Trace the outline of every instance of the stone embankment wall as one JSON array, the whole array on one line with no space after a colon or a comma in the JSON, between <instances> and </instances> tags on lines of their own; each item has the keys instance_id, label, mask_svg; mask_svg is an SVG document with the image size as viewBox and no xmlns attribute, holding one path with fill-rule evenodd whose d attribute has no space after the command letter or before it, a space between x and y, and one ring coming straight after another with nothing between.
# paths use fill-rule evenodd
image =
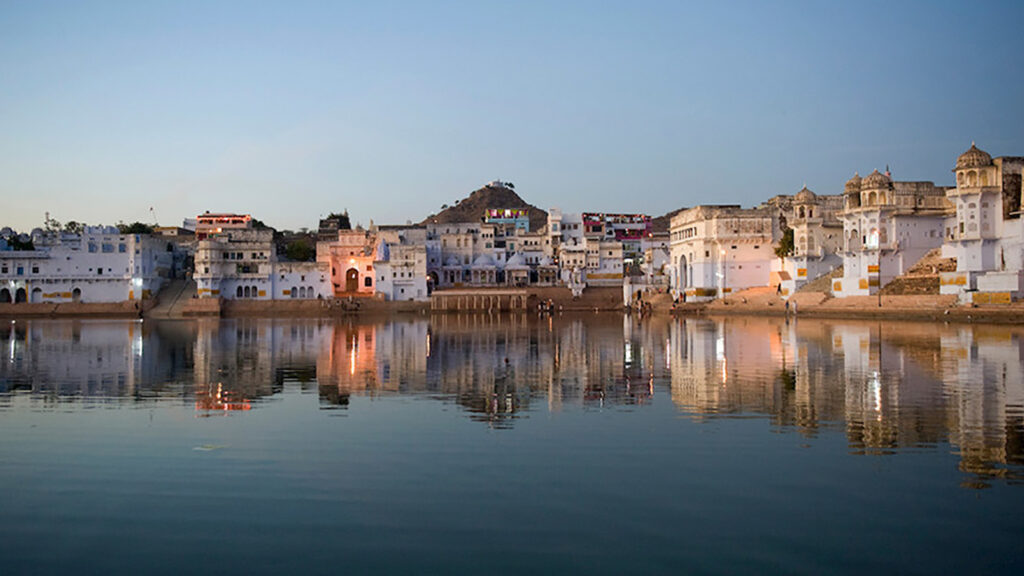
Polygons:
<instances>
[{"instance_id":1,"label":"stone embankment wall","mask_svg":"<svg viewBox=\"0 0 1024 576\"><path fill-rule=\"evenodd\" d=\"M68 317L140 317L155 304L150 300L143 301L128 301L112 303L11 303L0 303L0 318L41 317L61 316Z\"/></svg>"}]
</instances>

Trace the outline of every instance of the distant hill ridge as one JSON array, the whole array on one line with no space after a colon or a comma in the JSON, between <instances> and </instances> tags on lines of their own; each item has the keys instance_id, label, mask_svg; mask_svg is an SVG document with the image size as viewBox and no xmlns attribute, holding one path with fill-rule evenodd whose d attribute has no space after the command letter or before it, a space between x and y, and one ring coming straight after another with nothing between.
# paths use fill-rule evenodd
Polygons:
<instances>
[{"instance_id":1,"label":"distant hill ridge","mask_svg":"<svg viewBox=\"0 0 1024 576\"><path fill-rule=\"evenodd\" d=\"M420 224L436 223L460 223L481 221L487 209L524 208L528 211L531 230L536 231L547 225L547 212L524 201L514 190L514 185L510 183L494 181L474 191L467 197L451 206L443 205L440 212L424 219ZM670 218L684 209L680 209L652 219L653 232L658 233L668 232Z\"/></svg>"},{"instance_id":2,"label":"distant hill ridge","mask_svg":"<svg viewBox=\"0 0 1024 576\"><path fill-rule=\"evenodd\" d=\"M524 201L514 190L514 184L494 181L472 192L469 196L452 206L443 206L440 212L423 220L420 224L425 224L433 222L446 223L478 222L482 220L487 209L521 208L527 210L529 216L531 230L539 230L547 224L547 212Z\"/></svg>"}]
</instances>

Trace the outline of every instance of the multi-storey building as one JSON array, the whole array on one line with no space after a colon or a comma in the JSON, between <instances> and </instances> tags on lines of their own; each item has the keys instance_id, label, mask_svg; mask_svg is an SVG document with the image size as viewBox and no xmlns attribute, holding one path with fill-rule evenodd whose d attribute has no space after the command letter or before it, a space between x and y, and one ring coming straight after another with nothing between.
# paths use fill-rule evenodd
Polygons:
<instances>
[{"instance_id":1,"label":"multi-storey building","mask_svg":"<svg viewBox=\"0 0 1024 576\"><path fill-rule=\"evenodd\" d=\"M857 174L846 183L844 209L837 215L844 225L843 277L832 282L832 291L837 297L874 294L889 281L904 273L930 251L942 245L944 224L951 211L951 206L946 197L946 190L929 182L894 182L890 177L876 171L862 179Z\"/></svg>"},{"instance_id":2,"label":"multi-storey building","mask_svg":"<svg viewBox=\"0 0 1024 576\"><path fill-rule=\"evenodd\" d=\"M198 298L207 298L273 300L302 298L307 299L328 298L333 295L328 264L324 262L299 262L279 261L275 252L272 230L240 229L228 229L199 241L195 257L195 271L193 276L196 282Z\"/></svg>"},{"instance_id":3,"label":"multi-storey building","mask_svg":"<svg viewBox=\"0 0 1024 576\"><path fill-rule=\"evenodd\" d=\"M156 294L171 273L174 261L174 249L166 241L144 234L121 234L116 227L88 226L79 234L35 230L31 240L35 250L14 250L5 242L6 249L0 250L0 302L48 302L55 303L78 302L116 302L147 299Z\"/></svg>"},{"instance_id":4,"label":"multi-storey building","mask_svg":"<svg viewBox=\"0 0 1024 576\"><path fill-rule=\"evenodd\" d=\"M194 230L197 240L202 240L211 235L220 233L229 230L238 230L251 229L253 226L253 220L251 216L247 214L213 213L208 211L203 214L196 217Z\"/></svg>"},{"instance_id":5,"label":"multi-storey building","mask_svg":"<svg viewBox=\"0 0 1024 576\"><path fill-rule=\"evenodd\" d=\"M836 216L843 207L843 197L839 195L817 195L805 186L797 194L776 196L761 206L770 209L773 216L773 236L781 239L785 228L791 229L793 236L793 253L778 262L778 275L772 282L781 286L780 292L786 297L811 280L830 272L843 263L839 253L842 246L843 235L842 224Z\"/></svg>"},{"instance_id":6,"label":"multi-storey building","mask_svg":"<svg viewBox=\"0 0 1024 576\"><path fill-rule=\"evenodd\" d=\"M1007 301L1024 296L1024 235L1020 213L1024 157L1002 157L994 159L987 153L972 144L971 148L958 157L954 171L956 175L956 186L947 190L947 197L955 210L955 215L946 227L944 256L956 258L957 270L940 275L940 292L947 294L958 294L982 301Z\"/></svg>"},{"instance_id":7,"label":"multi-storey building","mask_svg":"<svg viewBox=\"0 0 1024 576\"><path fill-rule=\"evenodd\" d=\"M735 205L700 206L683 211L673 216L670 223L671 287L675 297L683 296L688 300L706 300L738 290L770 284L772 265L774 259L772 230L773 223L770 211L763 208L745 209Z\"/></svg>"}]
</instances>

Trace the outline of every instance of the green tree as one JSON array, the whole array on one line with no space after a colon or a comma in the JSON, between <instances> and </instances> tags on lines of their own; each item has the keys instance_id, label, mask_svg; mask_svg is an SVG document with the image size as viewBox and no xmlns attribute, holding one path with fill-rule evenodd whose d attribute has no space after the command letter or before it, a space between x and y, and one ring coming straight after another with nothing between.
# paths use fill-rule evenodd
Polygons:
<instances>
[{"instance_id":1,"label":"green tree","mask_svg":"<svg viewBox=\"0 0 1024 576\"><path fill-rule=\"evenodd\" d=\"M73 220L67 222L64 226L64 231L69 233L76 234L81 234L84 229L84 224Z\"/></svg>"},{"instance_id":2,"label":"green tree","mask_svg":"<svg viewBox=\"0 0 1024 576\"><path fill-rule=\"evenodd\" d=\"M332 220L338 220L338 230L347 230L351 229L350 218L347 209L340 213L332 213L328 215L327 219Z\"/></svg>"},{"instance_id":3,"label":"green tree","mask_svg":"<svg viewBox=\"0 0 1024 576\"><path fill-rule=\"evenodd\" d=\"M134 222L130 224L126 224L123 222L118 222L117 227L121 234L153 234L153 226L139 222Z\"/></svg>"},{"instance_id":4,"label":"green tree","mask_svg":"<svg viewBox=\"0 0 1024 576\"><path fill-rule=\"evenodd\" d=\"M786 259L785 258L792 255L794 251L794 234L793 229L786 227L783 230L783 235L779 242L774 249L774 253L780 258Z\"/></svg>"},{"instance_id":5,"label":"green tree","mask_svg":"<svg viewBox=\"0 0 1024 576\"><path fill-rule=\"evenodd\" d=\"M288 259L294 261L314 261L316 254L316 250L306 238L300 238L291 241L286 245L285 254Z\"/></svg>"},{"instance_id":6,"label":"green tree","mask_svg":"<svg viewBox=\"0 0 1024 576\"><path fill-rule=\"evenodd\" d=\"M25 250L30 251L35 249L33 243L31 239L27 239L25 242L21 240L18 235L14 235L7 240L12 250Z\"/></svg>"}]
</instances>

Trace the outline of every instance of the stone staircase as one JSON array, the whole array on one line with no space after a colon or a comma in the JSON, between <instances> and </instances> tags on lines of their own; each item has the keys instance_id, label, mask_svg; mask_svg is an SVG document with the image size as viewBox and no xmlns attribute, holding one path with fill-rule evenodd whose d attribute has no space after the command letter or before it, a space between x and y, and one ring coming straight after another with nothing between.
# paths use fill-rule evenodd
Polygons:
<instances>
[{"instance_id":1,"label":"stone staircase","mask_svg":"<svg viewBox=\"0 0 1024 576\"><path fill-rule=\"evenodd\" d=\"M196 293L196 285L193 280L175 279L159 292L157 305L146 313L146 317L159 319L184 318L184 309Z\"/></svg>"},{"instance_id":2,"label":"stone staircase","mask_svg":"<svg viewBox=\"0 0 1024 576\"><path fill-rule=\"evenodd\" d=\"M941 253L941 248L937 248L927 253L921 260L908 269L906 273L892 280L881 289L882 295L936 295L940 294L939 273L956 270L956 260L952 258L942 258Z\"/></svg>"}]
</instances>

